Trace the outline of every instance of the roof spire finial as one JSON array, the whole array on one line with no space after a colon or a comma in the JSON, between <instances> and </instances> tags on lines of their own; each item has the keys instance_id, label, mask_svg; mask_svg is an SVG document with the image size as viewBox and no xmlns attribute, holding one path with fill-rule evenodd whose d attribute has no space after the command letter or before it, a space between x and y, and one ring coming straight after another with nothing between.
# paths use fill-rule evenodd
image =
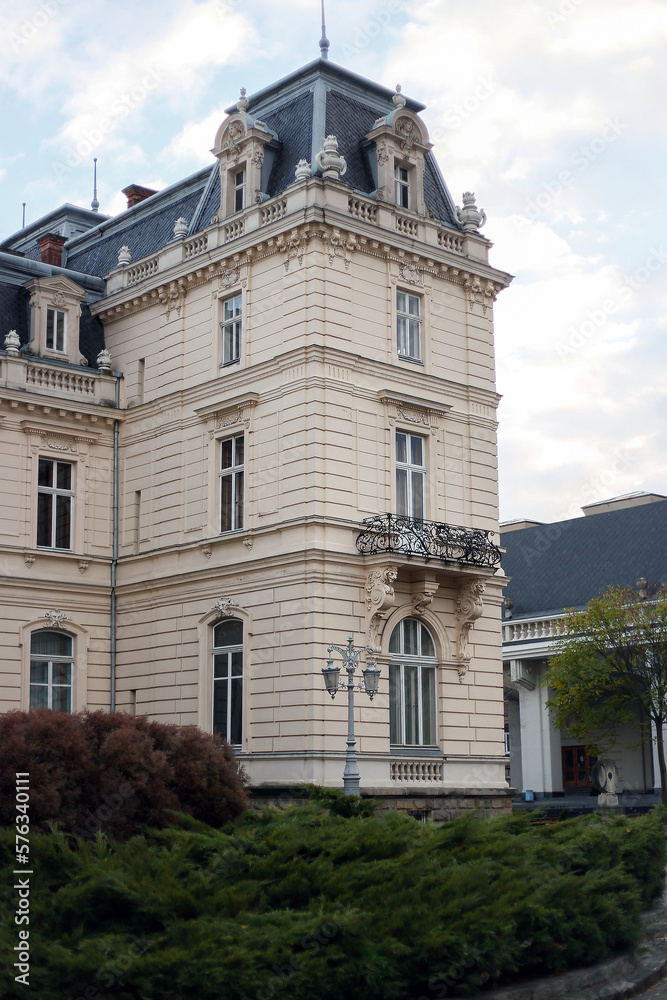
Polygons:
<instances>
[{"instance_id":1,"label":"roof spire finial","mask_svg":"<svg viewBox=\"0 0 667 1000\"><path fill-rule=\"evenodd\" d=\"M322 59L328 59L329 57L328 53L329 49L329 41L326 35L325 13L324 6L324 0L321 0L322 31L322 35L319 44Z\"/></svg>"},{"instance_id":2,"label":"roof spire finial","mask_svg":"<svg viewBox=\"0 0 667 1000\"><path fill-rule=\"evenodd\" d=\"M99 208L99 202L97 199L97 180L96 173L97 159L95 156L94 161L94 192L93 199L91 203L91 210L94 212L98 212Z\"/></svg>"}]
</instances>

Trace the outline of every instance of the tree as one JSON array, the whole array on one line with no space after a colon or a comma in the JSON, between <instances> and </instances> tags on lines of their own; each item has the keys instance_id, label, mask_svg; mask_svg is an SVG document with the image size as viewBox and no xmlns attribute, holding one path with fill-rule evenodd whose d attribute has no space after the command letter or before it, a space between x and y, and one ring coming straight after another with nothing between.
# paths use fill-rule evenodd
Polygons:
<instances>
[{"instance_id":1,"label":"tree","mask_svg":"<svg viewBox=\"0 0 667 1000\"><path fill-rule=\"evenodd\" d=\"M568 731L595 751L603 751L614 744L616 726L628 722L634 724L642 738L651 739L651 722L655 726L663 804L667 805L667 772L662 728L667 719L667 585L637 592L630 588L613 587L590 602L583 612L570 611L561 626L561 635L556 654L551 661L544 682L553 693L546 703L556 727Z\"/></svg>"}]
</instances>

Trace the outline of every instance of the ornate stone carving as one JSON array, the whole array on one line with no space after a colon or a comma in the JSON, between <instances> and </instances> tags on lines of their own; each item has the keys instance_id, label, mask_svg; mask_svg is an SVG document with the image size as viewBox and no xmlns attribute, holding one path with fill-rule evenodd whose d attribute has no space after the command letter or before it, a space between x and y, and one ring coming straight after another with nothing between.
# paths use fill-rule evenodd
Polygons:
<instances>
[{"instance_id":1,"label":"ornate stone carving","mask_svg":"<svg viewBox=\"0 0 667 1000\"><path fill-rule=\"evenodd\" d=\"M26 554L24 561L27 568L30 569L35 561L35 556L31 554Z\"/></svg>"},{"instance_id":2,"label":"ornate stone carving","mask_svg":"<svg viewBox=\"0 0 667 1000\"><path fill-rule=\"evenodd\" d=\"M389 154L387 151L387 142L378 142L377 145L377 161L380 166L384 164L389 158Z\"/></svg>"},{"instance_id":3,"label":"ornate stone carving","mask_svg":"<svg viewBox=\"0 0 667 1000\"><path fill-rule=\"evenodd\" d=\"M131 262L132 258L130 249L127 245L123 245L118 252L118 265L123 266L127 265Z\"/></svg>"},{"instance_id":4,"label":"ornate stone carving","mask_svg":"<svg viewBox=\"0 0 667 1000\"><path fill-rule=\"evenodd\" d=\"M219 429L243 422L243 414L241 410L238 410L233 413L218 417L215 424L215 428Z\"/></svg>"},{"instance_id":5,"label":"ornate stone carving","mask_svg":"<svg viewBox=\"0 0 667 1000\"><path fill-rule=\"evenodd\" d=\"M218 617L232 617L234 614L234 609L238 609L239 605L231 598L227 597L221 597L213 606L212 610L216 611L218 613Z\"/></svg>"},{"instance_id":6,"label":"ornate stone carving","mask_svg":"<svg viewBox=\"0 0 667 1000\"><path fill-rule=\"evenodd\" d=\"M317 170L321 172L323 177L327 179L339 179L346 173L347 167L346 161L344 157L338 153L338 141L335 135L328 135L324 141L323 147L316 155L315 164Z\"/></svg>"},{"instance_id":7,"label":"ornate stone carving","mask_svg":"<svg viewBox=\"0 0 667 1000\"><path fill-rule=\"evenodd\" d=\"M325 232L321 235L330 264L333 264L335 256L344 260L345 269L349 269L351 255L358 246L358 241L354 235L348 234L347 237L343 236L336 227L331 235Z\"/></svg>"},{"instance_id":8,"label":"ornate stone carving","mask_svg":"<svg viewBox=\"0 0 667 1000\"><path fill-rule=\"evenodd\" d=\"M9 356L13 356L15 357L19 355L20 340L16 330L10 330L6 335L4 339L4 346Z\"/></svg>"},{"instance_id":9,"label":"ornate stone carving","mask_svg":"<svg viewBox=\"0 0 667 1000\"><path fill-rule=\"evenodd\" d=\"M257 147L253 152L251 158L251 162L257 166L261 167L264 161L264 149L261 147Z\"/></svg>"},{"instance_id":10,"label":"ornate stone carving","mask_svg":"<svg viewBox=\"0 0 667 1000\"><path fill-rule=\"evenodd\" d=\"M463 209L456 207L456 217L458 221L462 226L465 232L476 232L487 222L487 216L483 209L478 209L475 202L475 195L471 192L463 192L463 201L464 205Z\"/></svg>"},{"instance_id":11,"label":"ornate stone carving","mask_svg":"<svg viewBox=\"0 0 667 1000\"><path fill-rule=\"evenodd\" d=\"M43 628L62 628L64 621L72 621L67 614L59 610L54 610L45 612L42 617L47 620L42 625Z\"/></svg>"},{"instance_id":12,"label":"ornate stone carving","mask_svg":"<svg viewBox=\"0 0 667 1000\"><path fill-rule=\"evenodd\" d=\"M398 407L397 412L397 418L408 423L420 424L426 427L430 427L429 417L427 411L421 411L409 410L402 407Z\"/></svg>"},{"instance_id":13,"label":"ornate stone carving","mask_svg":"<svg viewBox=\"0 0 667 1000\"><path fill-rule=\"evenodd\" d=\"M253 540L252 536L247 536L243 538L243 543L246 547L248 551L251 551L253 546Z\"/></svg>"},{"instance_id":14,"label":"ornate stone carving","mask_svg":"<svg viewBox=\"0 0 667 1000\"><path fill-rule=\"evenodd\" d=\"M381 634L389 609L394 605L395 593L392 585L396 579L398 571L395 564L372 571L368 576L365 589L367 594L366 601L367 609L372 612L369 624L367 645L377 651L381 649Z\"/></svg>"},{"instance_id":15,"label":"ornate stone carving","mask_svg":"<svg viewBox=\"0 0 667 1000\"><path fill-rule=\"evenodd\" d=\"M78 564L79 571L83 575L87 570L90 563L86 560L80 560Z\"/></svg>"},{"instance_id":16,"label":"ornate stone carving","mask_svg":"<svg viewBox=\"0 0 667 1000\"><path fill-rule=\"evenodd\" d=\"M64 308L66 304L66 300L64 295L62 291L57 291L53 297L53 301L54 305L60 308Z\"/></svg>"},{"instance_id":17,"label":"ornate stone carving","mask_svg":"<svg viewBox=\"0 0 667 1000\"><path fill-rule=\"evenodd\" d=\"M412 119L406 116L402 116L397 119L394 125L394 130L400 138L400 147L403 153L409 157L417 143L421 138L419 131Z\"/></svg>"},{"instance_id":18,"label":"ornate stone carving","mask_svg":"<svg viewBox=\"0 0 667 1000\"><path fill-rule=\"evenodd\" d=\"M170 313L175 310L179 317L185 300L185 291L181 282L171 281L167 287L163 286L158 289L158 299L161 305L166 306L166 317L169 321Z\"/></svg>"},{"instance_id":19,"label":"ornate stone carving","mask_svg":"<svg viewBox=\"0 0 667 1000\"><path fill-rule=\"evenodd\" d=\"M432 602L434 597L434 593L420 592L411 595L411 601L413 608L413 614L421 615Z\"/></svg>"},{"instance_id":20,"label":"ornate stone carving","mask_svg":"<svg viewBox=\"0 0 667 1000\"><path fill-rule=\"evenodd\" d=\"M204 544L200 546L202 554L208 559L210 559L212 552L212 548L210 544Z\"/></svg>"},{"instance_id":21,"label":"ornate stone carving","mask_svg":"<svg viewBox=\"0 0 667 1000\"><path fill-rule=\"evenodd\" d=\"M384 186L381 186L377 188L376 193L376 200L379 201L383 201L385 200L384 191Z\"/></svg>"},{"instance_id":22,"label":"ornate stone carving","mask_svg":"<svg viewBox=\"0 0 667 1000\"><path fill-rule=\"evenodd\" d=\"M188 223L186 219L181 216L176 221L173 232L174 232L174 236L178 238L187 236L188 232Z\"/></svg>"},{"instance_id":23,"label":"ornate stone carving","mask_svg":"<svg viewBox=\"0 0 667 1000\"><path fill-rule=\"evenodd\" d=\"M240 157L241 149L239 142L245 135L245 127L239 120L231 122L227 130L226 140L222 147L222 152L226 152L232 159L235 164Z\"/></svg>"},{"instance_id":24,"label":"ornate stone carving","mask_svg":"<svg viewBox=\"0 0 667 1000\"><path fill-rule=\"evenodd\" d=\"M305 249L308 241L309 235L307 230L301 233L294 228L288 236L281 235L276 242L277 249L282 253L286 254L284 264L286 272L289 268L290 260L297 258L299 265L302 265Z\"/></svg>"},{"instance_id":25,"label":"ornate stone carving","mask_svg":"<svg viewBox=\"0 0 667 1000\"><path fill-rule=\"evenodd\" d=\"M398 570L394 564L386 567L372 571L368 576L365 589L367 594L366 601L367 608L375 613L385 611L393 605L395 597L394 589L392 585L397 578Z\"/></svg>"},{"instance_id":26,"label":"ornate stone carving","mask_svg":"<svg viewBox=\"0 0 667 1000\"><path fill-rule=\"evenodd\" d=\"M399 266L399 275L401 279L409 283L417 285L421 284L421 273L418 267L413 264L404 263Z\"/></svg>"},{"instance_id":27,"label":"ornate stone carving","mask_svg":"<svg viewBox=\"0 0 667 1000\"><path fill-rule=\"evenodd\" d=\"M221 288L225 289L239 283L240 277L240 270L236 267L226 267L221 271L220 278L220 284Z\"/></svg>"},{"instance_id":28,"label":"ornate stone carving","mask_svg":"<svg viewBox=\"0 0 667 1000\"><path fill-rule=\"evenodd\" d=\"M240 112L245 112L249 105L249 101L246 96L247 91L245 87L240 88L240 97L236 104L237 110Z\"/></svg>"},{"instance_id":29,"label":"ornate stone carving","mask_svg":"<svg viewBox=\"0 0 667 1000\"><path fill-rule=\"evenodd\" d=\"M485 583L477 578L462 583L458 590L456 615L457 621L457 636L456 657L459 662L457 666L460 681L462 680L470 661L470 654L468 650L468 640L470 631L474 624L480 617L484 610L482 596L485 590Z\"/></svg>"},{"instance_id":30,"label":"ornate stone carving","mask_svg":"<svg viewBox=\"0 0 667 1000\"><path fill-rule=\"evenodd\" d=\"M472 275L465 273L463 279L463 284L470 308L472 309L475 303L481 305L484 315L488 307L492 305L497 296L496 289L492 281L488 280L484 282L476 275Z\"/></svg>"}]
</instances>

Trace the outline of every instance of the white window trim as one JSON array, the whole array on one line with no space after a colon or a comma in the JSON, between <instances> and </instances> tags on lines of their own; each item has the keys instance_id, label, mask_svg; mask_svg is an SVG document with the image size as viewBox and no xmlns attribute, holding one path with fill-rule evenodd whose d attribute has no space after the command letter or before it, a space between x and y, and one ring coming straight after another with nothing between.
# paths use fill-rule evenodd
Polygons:
<instances>
[{"instance_id":1,"label":"white window trim","mask_svg":"<svg viewBox=\"0 0 667 1000\"><path fill-rule=\"evenodd\" d=\"M90 637L88 632L71 619L71 613L68 613L68 618L63 628L56 628L42 618L28 622L19 629L18 644L20 650L21 678L20 710L29 712L30 702L30 675L31 639L33 632L42 630L59 631L72 637L73 645L72 698L71 697L72 713L79 712L88 707L88 654ZM108 688L96 694L95 708L108 707L110 693Z\"/></svg>"},{"instance_id":2,"label":"white window trim","mask_svg":"<svg viewBox=\"0 0 667 1000\"><path fill-rule=\"evenodd\" d=\"M44 551L72 552L74 548L74 541L75 501L76 493L75 489L76 463L68 460L64 460L51 456L39 455L36 466L37 476L37 497L35 515L35 547ZM56 486L49 487L39 486L39 464L41 460L52 462L54 466L54 480L57 474L57 464L65 464L71 467L71 473L72 489L65 490ZM60 547L55 545L56 522L56 500L58 496L70 498L70 520L69 543L68 547ZM39 495L51 495L51 506L52 513L51 522L51 534L53 545L38 545L37 541L39 530Z\"/></svg>"},{"instance_id":3,"label":"white window trim","mask_svg":"<svg viewBox=\"0 0 667 1000\"><path fill-rule=\"evenodd\" d=\"M240 168L232 171L233 182L232 186L233 194L233 214L244 210L247 206L247 171L244 163ZM240 190L242 203L240 207L236 206L237 195ZM241 185L237 183L238 174L242 174L242 180Z\"/></svg>"},{"instance_id":4,"label":"white window trim","mask_svg":"<svg viewBox=\"0 0 667 1000\"><path fill-rule=\"evenodd\" d=\"M213 704L213 628L222 620L218 610L210 610L198 620L199 656L197 714L197 726L207 732L212 732ZM243 621L243 671L244 675L242 717L242 734L243 744L242 753L249 753L252 748L252 734L250 724L251 670L251 654L253 630L253 618L251 612L240 606L233 606L233 617Z\"/></svg>"},{"instance_id":5,"label":"white window trim","mask_svg":"<svg viewBox=\"0 0 667 1000\"><path fill-rule=\"evenodd\" d=\"M401 287L397 287L395 299L395 349L400 361L406 361L423 365L424 325L424 296L414 291L410 291ZM409 298L415 299L419 304L419 313L417 318L419 326L418 341L418 356L405 352L401 352L399 347L398 332L399 318L405 318L406 322L406 343L409 344L409 332L407 324L416 318L409 312ZM398 295L406 295L407 312L399 311L398 300Z\"/></svg>"},{"instance_id":6,"label":"white window trim","mask_svg":"<svg viewBox=\"0 0 667 1000\"><path fill-rule=\"evenodd\" d=\"M231 690L232 686L231 682L236 676L229 673L231 669L230 658L233 652L241 652L241 743L229 743L237 751L241 751L243 746L244 732L244 711L246 682L244 636L243 620L233 615L230 618L241 622L242 630L242 639L241 644L217 647L212 644L210 657L211 667L211 704L210 731L214 733L214 717L215 697L214 697L216 681L220 681L227 686L228 693L227 716L227 729L229 733L231 726L231 711L232 707ZM222 654L227 654L228 659L228 673L226 677L216 679L214 665L215 657ZM226 619L222 619L211 626L211 633L214 637L216 626Z\"/></svg>"},{"instance_id":7,"label":"white window trim","mask_svg":"<svg viewBox=\"0 0 667 1000\"><path fill-rule=\"evenodd\" d=\"M394 204L397 208L408 211L412 210L414 169L399 161L395 161L394 168ZM399 200L399 192L401 196L406 195L407 205L404 205L402 200ZM402 170L406 175L405 180L399 175Z\"/></svg>"},{"instance_id":8,"label":"white window trim","mask_svg":"<svg viewBox=\"0 0 667 1000\"><path fill-rule=\"evenodd\" d=\"M57 354L67 355L68 343L67 335L68 317L67 310L46 304L46 318L45 347L47 351L51 351ZM48 323L49 313L53 313L54 317L54 332L56 343L50 346L48 343ZM63 318L63 347L57 347L57 321L60 314Z\"/></svg>"},{"instance_id":9,"label":"white window trim","mask_svg":"<svg viewBox=\"0 0 667 1000\"><path fill-rule=\"evenodd\" d=\"M74 637L57 629L48 629L47 631L63 635L70 639L72 646L72 654L68 656L63 656L47 654L39 654L33 653L31 648L30 657L31 665L34 658L47 662L47 681L46 685L29 680L29 686L31 695L33 688L47 688L47 708L53 711L53 665L65 664L71 667L69 685L57 685L57 687L68 687L70 691L70 708L68 714L73 711L73 685L75 665L74 650L75 642ZM36 630L32 631L31 638L31 646L32 648L32 638Z\"/></svg>"},{"instance_id":10,"label":"white window trim","mask_svg":"<svg viewBox=\"0 0 667 1000\"><path fill-rule=\"evenodd\" d=\"M429 459L428 436L419 434L396 427L394 437L394 477L395 503L394 508L397 515L420 520L428 520L428 508L429 504L428 489L428 463ZM398 511L398 478L397 474L399 469L406 470L408 511L400 515ZM422 494L423 510L421 514L415 514L412 509L412 491L411 487L413 475L422 475ZM419 438L422 443L422 454L424 462L422 466L413 465L410 460L410 438ZM399 463L397 449L397 434L405 435L408 440L407 443L408 461Z\"/></svg>"},{"instance_id":11,"label":"white window trim","mask_svg":"<svg viewBox=\"0 0 667 1000\"><path fill-rule=\"evenodd\" d=\"M219 322L220 336L220 358L221 356L220 368L226 368L232 365L240 363L243 352L244 340L244 309L245 305L243 292L240 288L239 290L226 295L220 298L220 314L221 318ZM239 332L238 354L225 361L225 353L224 349L225 341L225 330L229 327L234 328L237 323L240 327ZM239 316L225 322L224 315L225 304L236 300L240 299L241 307Z\"/></svg>"},{"instance_id":12,"label":"white window trim","mask_svg":"<svg viewBox=\"0 0 667 1000\"><path fill-rule=\"evenodd\" d=\"M434 726L434 742L430 743L421 742L409 744L405 742L391 743L389 748L433 748L439 746L438 716L438 705L439 685L438 668L439 664L437 655L432 657L418 655L398 653L390 653L389 670L393 667L399 667L400 716L399 723L400 731L399 735L404 740L406 729L405 721L404 676L404 666L418 666L418 693L417 697L418 721L418 735L423 734L423 716L422 679L423 669L434 669L433 697L435 702L433 706ZM436 651L437 647L434 637L424 623L418 622L428 631ZM392 631L401 625L405 618L397 623Z\"/></svg>"},{"instance_id":13,"label":"white window trim","mask_svg":"<svg viewBox=\"0 0 667 1000\"><path fill-rule=\"evenodd\" d=\"M218 467L218 534L225 535L245 530L246 522L246 508L247 504L246 495L247 484L246 461L247 436L243 428L235 433L217 439ZM236 480L239 473L242 477L241 524L235 523L229 528L222 528L222 483L224 478L232 478L232 522L238 522L238 509L234 499L236 492ZM228 441L232 441L233 460L235 460L237 446L236 442L238 438L243 438L243 462L238 465L234 464L228 467L222 468L222 445Z\"/></svg>"}]
</instances>

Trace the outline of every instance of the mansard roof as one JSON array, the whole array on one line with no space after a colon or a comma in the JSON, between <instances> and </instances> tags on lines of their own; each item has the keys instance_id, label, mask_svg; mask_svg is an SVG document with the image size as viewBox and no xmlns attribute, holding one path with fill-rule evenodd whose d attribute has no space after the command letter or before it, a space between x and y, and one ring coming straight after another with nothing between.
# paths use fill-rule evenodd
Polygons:
<instances>
[{"instance_id":1,"label":"mansard roof","mask_svg":"<svg viewBox=\"0 0 667 1000\"><path fill-rule=\"evenodd\" d=\"M547 524L540 524L501 533L501 545L507 550L502 559L502 567L511 581L505 591L505 597L513 600L512 619L534 617L562 612L566 608L584 608L589 601L613 585L635 587L638 579L644 576L650 584L667 584L667 499L655 502Z\"/></svg>"}]
</instances>

